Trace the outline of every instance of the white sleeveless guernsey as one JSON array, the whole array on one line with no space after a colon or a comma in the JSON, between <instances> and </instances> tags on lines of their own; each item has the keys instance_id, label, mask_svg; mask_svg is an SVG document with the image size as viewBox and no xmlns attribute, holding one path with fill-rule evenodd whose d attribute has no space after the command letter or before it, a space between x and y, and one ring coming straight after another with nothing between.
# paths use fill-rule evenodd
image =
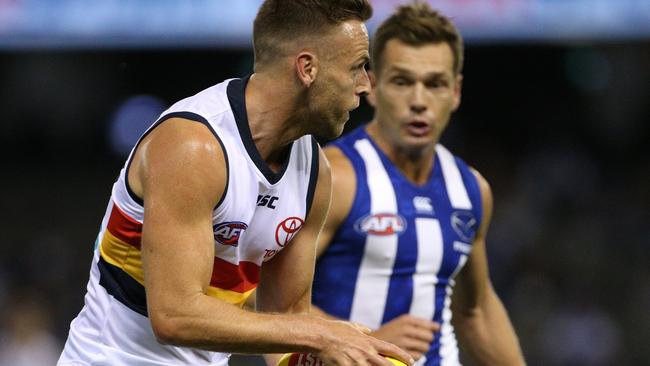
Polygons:
<instances>
[{"instance_id":1,"label":"white sleeveless guernsey","mask_svg":"<svg viewBox=\"0 0 650 366\"><path fill-rule=\"evenodd\" d=\"M311 206L318 174L318 145L311 136L305 136L293 142L289 155L279 173L274 173L262 159L253 142L247 119L244 95L247 79L231 79L174 104L149 129L144 136L161 123L173 117L179 117L204 124L211 130L221 145L226 158L228 180L224 195L213 212L213 222L215 257L208 295L241 307L259 281L260 267L288 244L302 226ZM148 319L141 256L141 236L144 211L142 200L131 191L127 181L128 171L136 144L113 187L112 194L98 237L85 298L85 305L78 316L72 321L69 335L58 365L227 365L228 354L164 345L157 342ZM179 184L183 184L183 177L178 177Z\"/></svg>"}]
</instances>

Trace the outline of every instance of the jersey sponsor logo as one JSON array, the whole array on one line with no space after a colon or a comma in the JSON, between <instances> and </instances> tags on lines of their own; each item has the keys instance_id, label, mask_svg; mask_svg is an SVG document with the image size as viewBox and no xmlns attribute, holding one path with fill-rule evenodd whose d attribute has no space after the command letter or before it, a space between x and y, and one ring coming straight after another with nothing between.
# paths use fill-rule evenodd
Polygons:
<instances>
[{"instance_id":1,"label":"jersey sponsor logo","mask_svg":"<svg viewBox=\"0 0 650 366\"><path fill-rule=\"evenodd\" d=\"M214 239L221 244L236 247L238 246L238 242L242 232L248 228L248 225L245 223L237 221L230 222L225 222L217 224L213 226Z\"/></svg>"},{"instance_id":2,"label":"jersey sponsor logo","mask_svg":"<svg viewBox=\"0 0 650 366\"><path fill-rule=\"evenodd\" d=\"M283 247L289 243L298 232L301 228L304 222L301 218L297 217L288 217L279 224L278 224L276 228L275 235L276 243L281 247Z\"/></svg>"},{"instance_id":3,"label":"jersey sponsor logo","mask_svg":"<svg viewBox=\"0 0 650 366\"><path fill-rule=\"evenodd\" d=\"M416 209L417 213L424 213L433 214L434 212L433 206L430 197L417 196L413 198L413 204Z\"/></svg>"},{"instance_id":4,"label":"jersey sponsor logo","mask_svg":"<svg viewBox=\"0 0 650 366\"><path fill-rule=\"evenodd\" d=\"M406 220L401 215L390 213L377 213L379 214L367 215L357 220L354 227L356 231L363 234L384 236L385 235L389 235L402 233L406 228Z\"/></svg>"},{"instance_id":5,"label":"jersey sponsor logo","mask_svg":"<svg viewBox=\"0 0 650 366\"><path fill-rule=\"evenodd\" d=\"M454 211L451 216L451 225L453 229L460 238L465 241L469 242L473 240L476 232L477 227L477 220L471 212L465 211Z\"/></svg>"},{"instance_id":6,"label":"jersey sponsor logo","mask_svg":"<svg viewBox=\"0 0 650 366\"><path fill-rule=\"evenodd\" d=\"M263 257L263 261L265 262L273 258L280 250L274 249L265 249L265 253Z\"/></svg>"},{"instance_id":7,"label":"jersey sponsor logo","mask_svg":"<svg viewBox=\"0 0 650 366\"><path fill-rule=\"evenodd\" d=\"M279 198L280 197L269 195L258 195L257 200L257 206L266 207L271 208L269 209L274 209L276 208L275 203Z\"/></svg>"}]
</instances>

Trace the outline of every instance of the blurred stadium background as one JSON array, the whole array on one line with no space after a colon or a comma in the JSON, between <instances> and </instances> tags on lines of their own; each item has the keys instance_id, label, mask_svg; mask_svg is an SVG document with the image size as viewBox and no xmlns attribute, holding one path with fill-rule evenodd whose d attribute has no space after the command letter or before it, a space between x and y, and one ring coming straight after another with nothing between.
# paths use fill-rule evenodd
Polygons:
<instances>
[{"instance_id":1,"label":"blurred stadium background","mask_svg":"<svg viewBox=\"0 0 650 366\"><path fill-rule=\"evenodd\" d=\"M650 0L443 0L430 2L454 18L467 42L463 103L442 141L485 175L495 192L495 213L488 244L493 283L507 306L530 365L646 365L650 363L650 153ZM53 365L65 340L70 320L81 310L95 236L114 181L131 146L141 132L167 105L224 79L249 74L252 65L251 26L260 0L219 1L35 0L0 0L0 149L2 176L0 183L0 365ZM372 1L376 13L368 27L372 30L400 1ZM370 119L371 109L365 104L351 116L348 129ZM253 364L251 358L232 363Z\"/></svg>"}]
</instances>

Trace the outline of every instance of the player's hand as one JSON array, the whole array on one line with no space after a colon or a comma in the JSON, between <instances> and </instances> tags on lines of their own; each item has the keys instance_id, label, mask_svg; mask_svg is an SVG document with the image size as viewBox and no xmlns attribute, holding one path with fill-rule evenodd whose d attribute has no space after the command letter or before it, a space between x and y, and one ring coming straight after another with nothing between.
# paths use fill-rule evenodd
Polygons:
<instances>
[{"instance_id":1,"label":"player's hand","mask_svg":"<svg viewBox=\"0 0 650 366\"><path fill-rule=\"evenodd\" d=\"M381 355L391 356L404 362L408 365L412 365L414 361L408 353L394 345L376 338L369 335L370 329L358 324L353 324L348 322L325 320L324 341L321 350L316 355L328 366L395 366Z\"/></svg>"},{"instance_id":2,"label":"player's hand","mask_svg":"<svg viewBox=\"0 0 650 366\"><path fill-rule=\"evenodd\" d=\"M392 320L377 330L370 334L375 337L398 346L405 350L416 360L420 359L429 349L435 335L440 329L440 324L426 319L418 318L406 314Z\"/></svg>"}]
</instances>

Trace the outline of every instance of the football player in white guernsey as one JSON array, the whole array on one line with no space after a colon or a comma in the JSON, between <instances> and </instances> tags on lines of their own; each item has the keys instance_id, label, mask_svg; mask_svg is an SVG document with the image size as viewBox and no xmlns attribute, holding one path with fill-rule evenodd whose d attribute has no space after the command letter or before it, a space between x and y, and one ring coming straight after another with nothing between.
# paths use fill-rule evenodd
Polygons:
<instances>
[{"instance_id":1,"label":"football player in white guernsey","mask_svg":"<svg viewBox=\"0 0 650 366\"><path fill-rule=\"evenodd\" d=\"M58 365L227 365L229 353L262 353L311 352L330 365L393 365L381 355L389 355L413 363L409 354L396 346L368 335L369 329L346 322L327 320L309 313L317 239L328 210L331 194L331 178L328 163L311 134L333 139L341 133L349 113L370 90L370 82L364 67L369 60L367 31L364 23L373 13L368 0L267 0L262 4L254 24L255 71L249 78L228 80L172 105L152 126L133 149L114 187L95 251L84 307L73 323ZM242 310L241 305L257 287L257 312Z\"/></svg>"},{"instance_id":2,"label":"football player in white guernsey","mask_svg":"<svg viewBox=\"0 0 650 366\"><path fill-rule=\"evenodd\" d=\"M460 365L454 327L461 343L479 365L525 365L517 338L506 311L490 282L486 256L485 239L492 212L492 193L486 180L476 171L468 167L437 143L461 99L463 48L461 36L450 20L421 2L401 7L379 27L373 38L370 78L373 88L367 100L376 109L371 123L348 134L324 149L331 165L334 197L319 243L313 303L325 311L324 315L359 322L373 329L372 335L405 348L417 361L416 365Z\"/></svg>"}]
</instances>

